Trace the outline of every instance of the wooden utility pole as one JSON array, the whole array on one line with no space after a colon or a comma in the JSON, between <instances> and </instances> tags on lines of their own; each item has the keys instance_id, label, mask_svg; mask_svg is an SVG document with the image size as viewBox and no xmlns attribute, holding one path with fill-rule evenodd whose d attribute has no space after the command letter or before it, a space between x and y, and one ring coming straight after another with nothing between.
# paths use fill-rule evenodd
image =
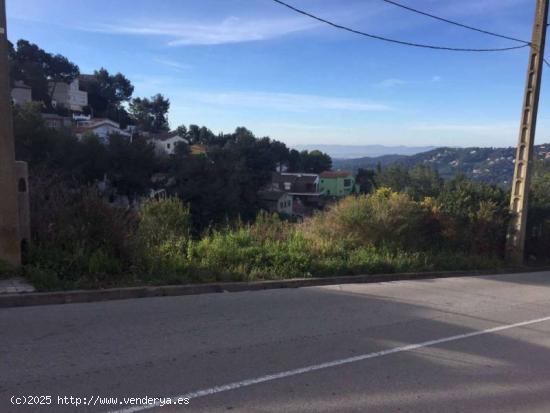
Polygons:
<instances>
[{"instance_id":1,"label":"wooden utility pole","mask_svg":"<svg viewBox=\"0 0 550 413\"><path fill-rule=\"evenodd\" d=\"M0 259L14 266L19 265L21 260L20 239L19 234L17 190L15 171L15 162L11 100L10 75L9 71L5 0L0 0Z\"/></svg>"},{"instance_id":2,"label":"wooden utility pole","mask_svg":"<svg viewBox=\"0 0 550 413\"><path fill-rule=\"evenodd\" d=\"M517 150L516 155L514 177L512 183L511 210L514 215L508 232L507 249L509 260L516 264L521 264L524 260L524 254L530 181L533 159L534 143L544 56L544 52L549 6L549 0L537 0L534 24L529 57L527 75Z\"/></svg>"}]
</instances>

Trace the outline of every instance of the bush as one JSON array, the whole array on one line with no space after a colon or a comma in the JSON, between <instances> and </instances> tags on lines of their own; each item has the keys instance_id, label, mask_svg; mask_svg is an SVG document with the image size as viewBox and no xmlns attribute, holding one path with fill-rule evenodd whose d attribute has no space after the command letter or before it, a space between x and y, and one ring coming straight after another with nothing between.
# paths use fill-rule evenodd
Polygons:
<instances>
[{"instance_id":1,"label":"bush","mask_svg":"<svg viewBox=\"0 0 550 413\"><path fill-rule=\"evenodd\" d=\"M110 285L117 282L121 275L128 272L131 256L129 237L133 227L134 217L133 212L110 208L93 189L72 189L68 183L53 179L45 179L33 182L31 194L31 220L33 227L33 240L29 254L29 267L35 281L40 283L39 274L43 274L51 282L56 282L66 286L83 287L90 285Z\"/></svg>"},{"instance_id":2,"label":"bush","mask_svg":"<svg viewBox=\"0 0 550 413\"><path fill-rule=\"evenodd\" d=\"M138 223L134 238L134 261L137 265L139 270L151 275L157 275L171 273L185 272L187 250L190 239L190 230L191 226L189 208L176 198L169 198L161 200L149 200L142 203L138 213Z\"/></svg>"},{"instance_id":3,"label":"bush","mask_svg":"<svg viewBox=\"0 0 550 413\"><path fill-rule=\"evenodd\" d=\"M526 254L530 261L540 264L544 264L550 262L550 257L547 255L550 250L550 161L536 163L532 180L531 195L529 202L528 229L526 243Z\"/></svg>"},{"instance_id":4,"label":"bush","mask_svg":"<svg viewBox=\"0 0 550 413\"><path fill-rule=\"evenodd\" d=\"M408 195L394 192L386 188L380 188L373 194L354 197L348 197L331 207L328 211L318 214L313 218L302 225L302 229L309 239L318 244L326 240L334 242L343 242L347 247L372 246L381 247L385 245L397 248L403 248L416 250L424 247L433 241L434 234L430 232L429 222L430 212L419 203L411 199Z\"/></svg>"},{"instance_id":5,"label":"bush","mask_svg":"<svg viewBox=\"0 0 550 413\"><path fill-rule=\"evenodd\" d=\"M437 200L430 198L418 203L407 195L382 188L370 195L346 198L301 224L292 224L273 214L261 212L253 224L233 223L192 240L189 208L176 198L143 201L137 213L111 208L92 189L82 190L72 189L71 185L48 181L34 187L33 200L34 243L29 256L30 263L22 271L39 290L104 287L116 285L161 284L189 282L242 281L303 277L455 269L492 268L501 263L487 254L459 253L438 244L442 225L446 236L452 238L445 218L457 228L458 218L443 208ZM491 237L491 230L501 216L499 205L483 198L467 217L469 225L475 225L474 237L479 245L492 245L501 239Z\"/></svg>"},{"instance_id":6,"label":"bush","mask_svg":"<svg viewBox=\"0 0 550 413\"><path fill-rule=\"evenodd\" d=\"M14 276L15 273L16 275L17 270L16 270L10 265L6 262L1 259L0 260L0 279L7 278Z\"/></svg>"},{"instance_id":7,"label":"bush","mask_svg":"<svg viewBox=\"0 0 550 413\"><path fill-rule=\"evenodd\" d=\"M211 280L227 281L301 277L308 276L312 259L306 240L287 222L282 220L275 215L261 213L255 223L251 225L240 224L235 228L228 227L223 230L215 231L193 244L191 255L194 270Z\"/></svg>"},{"instance_id":8,"label":"bush","mask_svg":"<svg viewBox=\"0 0 550 413\"><path fill-rule=\"evenodd\" d=\"M438 218L441 224L443 233L448 249L462 250L474 254L496 254L500 256L504 256L507 230L510 221L509 202L509 195L503 190L496 187L475 183L460 177L446 183L444 189L438 199Z\"/></svg>"}]
</instances>

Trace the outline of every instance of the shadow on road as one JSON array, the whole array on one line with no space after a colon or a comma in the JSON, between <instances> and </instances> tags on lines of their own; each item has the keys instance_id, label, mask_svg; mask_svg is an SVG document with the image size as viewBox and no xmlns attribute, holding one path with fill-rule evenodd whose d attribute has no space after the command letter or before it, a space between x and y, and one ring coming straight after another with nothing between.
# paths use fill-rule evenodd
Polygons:
<instances>
[{"instance_id":1,"label":"shadow on road","mask_svg":"<svg viewBox=\"0 0 550 413\"><path fill-rule=\"evenodd\" d=\"M550 306L541 304L550 294L550 284L544 275L515 274L503 276L325 287L133 300L57 306L17 308L0 310L0 358L0 412L75 411L68 408L15 409L7 399L13 393L121 396L169 396L329 361L550 315ZM475 337L269 382L194 400L191 407L193 412L234 411L274 412L285 411L331 412L336 411L378 412L511 411L550 411L550 323L541 323L500 333ZM111 409L95 407L77 411L107 411ZM184 411L165 408L158 411Z\"/></svg>"}]
</instances>

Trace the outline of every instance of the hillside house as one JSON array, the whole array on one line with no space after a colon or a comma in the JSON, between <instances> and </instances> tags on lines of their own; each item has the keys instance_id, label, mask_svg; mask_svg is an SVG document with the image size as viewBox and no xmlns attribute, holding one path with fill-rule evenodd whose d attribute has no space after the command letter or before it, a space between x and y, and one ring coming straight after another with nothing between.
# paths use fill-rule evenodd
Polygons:
<instances>
[{"instance_id":1,"label":"hillside house","mask_svg":"<svg viewBox=\"0 0 550 413\"><path fill-rule=\"evenodd\" d=\"M72 119L69 117L61 116L56 114L50 113L42 113L41 116L44 121L45 125L49 128L59 130L71 129L72 125Z\"/></svg>"},{"instance_id":2,"label":"hillside house","mask_svg":"<svg viewBox=\"0 0 550 413\"><path fill-rule=\"evenodd\" d=\"M287 192L274 190L268 191L260 191L258 194L260 201L261 206L265 209L271 212L277 213L290 216L293 215L293 199L292 195L288 194Z\"/></svg>"},{"instance_id":3,"label":"hillside house","mask_svg":"<svg viewBox=\"0 0 550 413\"><path fill-rule=\"evenodd\" d=\"M281 172L283 173L274 172L272 175L272 180L269 186L269 190L287 192L291 195L293 200L292 204L293 216L303 217L311 215L314 210L322 208L324 203L322 197L323 193L319 189L319 175L308 173L295 173Z\"/></svg>"},{"instance_id":4,"label":"hillside house","mask_svg":"<svg viewBox=\"0 0 550 413\"><path fill-rule=\"evenodd\" d=\"M274 189L288 192L293 195L301 195L316 196L320 195L319 190L319 175L307 173L293 173L283 172L281 173L273 173L271 186Z\"/></svg>"},{"instance_id":5,"label":"hillside house","mask_svg":"<svg viewBox=\"0 0 550 413\"><path fill-rule=\"evenodd\" d=\"M148 141L154 144L156 152L159 153L163 153L168 155L172 155L175 153L175 149L178 144L181 143L188 145L189 141L180 135L176 132L168 132L166 133L148 134Z\"/></svg>"},{"instance_id":6,"label":"hillside house","mask_svg":"<svg viewBox=\"0 0 550 413\"><path fill-rule=\"evenodd\" d=\"M353 193L358 193L359 189L355 181L354 175L348 171L325 171L320 174L320 181L319 185L320 191L324 193L326 196L337 197L344 197Z\"/></svg>"},{"instance_id":7,"label":"hillside house","mask_svg":"<svg viewBox=\"0 0 550 413\"><path fill-rule=\"evenodd\" d=\"M131 140L132 134L126 131L121 129L118 123L106 118L93 118L93 119L81 122L78 122L74 132L79 139L88 134L93 134L99 137L105 143L110 135L118 134Z\"/></svg>"},{"instance_id":8,"label":"hillside house","mask_svg":"<svg viewBox=\"0 0 550 413\"><path fill-rule=\"evenodd\" d=\"M32 101L32 88L21 81L15 81L13 87L11 91L11 97L14 104L22 105Z\"/></svg>"},{"instance_id":9,"label":"hillside house","mask_svg":"<svg viewBox=\"0 0 550 413\"><path fill-rule=\"evenodd\" d=\"M49 86L52 93L52 104L56 105L60 105L72 111L79 112L83 111L84 107L88 105L88 96L87 92L80 90L79 83L79 79L75 79L69 84L62 82L50 82Z\"/></svg>"}]
</instances>

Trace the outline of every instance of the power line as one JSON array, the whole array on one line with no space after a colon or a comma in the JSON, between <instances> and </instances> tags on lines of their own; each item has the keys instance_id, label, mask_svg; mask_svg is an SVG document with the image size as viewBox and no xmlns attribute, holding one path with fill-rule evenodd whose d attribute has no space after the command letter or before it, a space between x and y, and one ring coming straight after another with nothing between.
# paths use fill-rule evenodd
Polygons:
<instances>
[{"instance_id":1,"label":"power line","mask_svg":"<svg viewBox=\"0 0 550 413\"><path fill-rule=\"evenodd\" d=\"M497 52L518 49L530 46L529 43L518 46L515 46L503 48L490 48L486 49L466 48L458 48L416 43L389 38L368 33L357 30L334 23L297 8L280 0L273 0L273 1L294 11L318 21L339 29L367 37L379 40L407 46L431 49L464 52Z\"/></svg>"},{"instance_id":2,"label":"power line","mask_svg":"<svg viewBox=\"0 0 550 413\"><path fill-rule=\"evenodd\" d=\"M441 21L464 28L485 34L505 39L523 43L526 44L530 44L530 42L504 35L477 28L444 18L404 5L392 0L381 0L385 2L412 12L432 18Z\"/></svg>"}]
</instances>

